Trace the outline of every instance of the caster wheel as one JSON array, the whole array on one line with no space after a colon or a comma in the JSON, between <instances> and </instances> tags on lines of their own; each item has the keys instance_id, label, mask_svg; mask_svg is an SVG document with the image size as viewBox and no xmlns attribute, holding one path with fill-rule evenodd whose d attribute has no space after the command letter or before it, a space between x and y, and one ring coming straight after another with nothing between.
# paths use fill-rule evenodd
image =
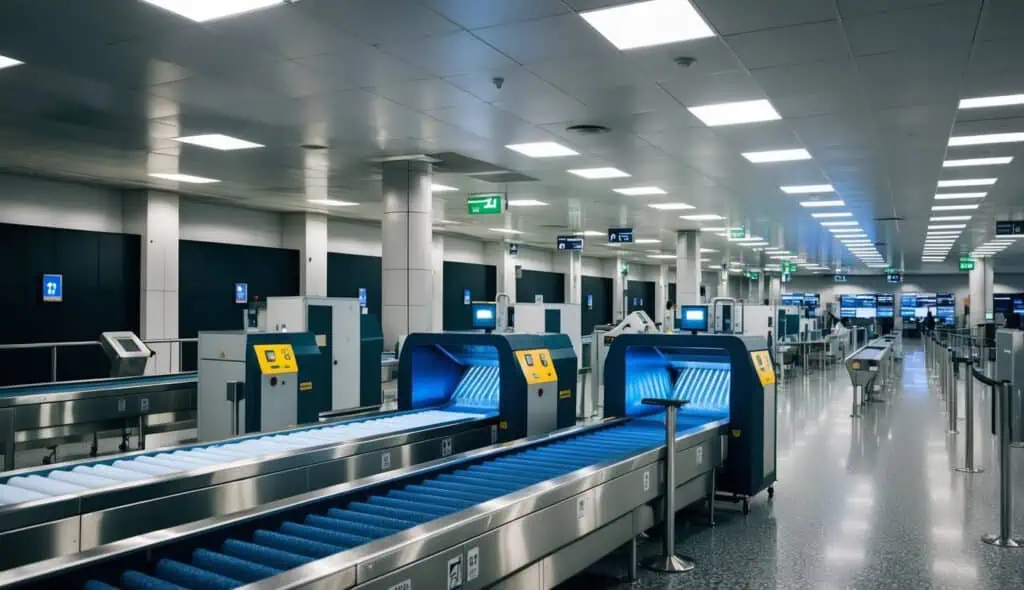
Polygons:
<instances>
[{"instance_id":1,"label":"caster wheel","mask_svg":"<svg viewBox=\"0 0 1024 590\"><path fill-rule=\"evenodd\" d=\"M742 502L742 513L745 515L749 514L749 503L748 499L744 498Z\"/></svg>"},{"instance_id":2,"label":"caster wheel","mask_svg":"<svg viewBox=\"0 0 1024 590\"><path fill-rule=\"evenodd\" d=\"M774 498L775 493L775 489L774 486L770 486L767 490L768 494L768 496L770 499Z\"/></svg>"},{"instance_id":3,"label":"caster wheel","mask_svg":"<svg viewBox=\"0 0 1024 590\"><path fill-rule=\"evenodd\" d=\"M45 456L42 461L43 465L50 465L52 462L52 460L50 456Z\"/></svg>"},{"instance_id":4,"label":"caster wheel","mask_svg":"<svg viewBox=\"0 0 1024 590\"><path fill-rule=\"evenodd\" d=\"M118 447L119 451L123 452L127 452L128 450L128 444L124 442L121 442Z\"/></svg>"}]
</instances>

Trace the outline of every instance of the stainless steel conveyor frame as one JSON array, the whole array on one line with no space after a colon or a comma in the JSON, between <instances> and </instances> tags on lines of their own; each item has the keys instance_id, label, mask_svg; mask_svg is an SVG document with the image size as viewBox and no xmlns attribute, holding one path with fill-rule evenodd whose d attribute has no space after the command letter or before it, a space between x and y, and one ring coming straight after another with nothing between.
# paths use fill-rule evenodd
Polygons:
<instances>
[{"instance_id":1,"label":"stainless steel conveyor frame","mask_svg":"<svg viewBox=\"0 0 1024 590\"><path fill-rule=\"evenodd\" d=\"M497 416L467 413L465 419L449 421L444 424L396 431L377 436L352 439L216 465L201 466L178 473L46 499L0 507L0 570L87 550L125 538L214 516L250 509L275 500L493 444L497 438ZM94 459L65 463L56 467L26 469L4 473L0 485L13 478L113 461L128 461L143 456L206 448L211 445L185 445L156 451L129 453L103 461ZM325 424L219 441L216 445L305 432ZM390 412L376 415L374 419L414 415L433 410ZM325 426L333 426L366 421L366 416Z\"/></svg>"},{"instance_id":2,"label":"stainless steel conveyor frame","mask_svg":"<svg viewBox=\"0 0 1024 590\"><path fill-rule=\"evenodd\" d=\"M593 464L357 547L326 557L243 587L250 590L289 589L342 589L444 588L454 578L457 587L467 590L489 587L535 589L552 588L615 549L631 541L631 558L635 564L636 536L664 519L660 483L665 476L665 448L663 444L620 459ZM340 496L366 494L424 477L441 470L518 451L629 422L629 419L614 419L595 425L570 428L540 437L505 443L425 464L313 491L229 516L220 516L110 544L92 551L29 565L0 575L0 586L53 587L98 571L109 572L126 561L139 562L160 551L181 551L192 545L199 546L227 533L230 527L253 527L259 522L275 521ZM677 484L673 492L679 508L714 496L714 471L723 464L726 450L727 421L720 419L679 433L674 460Z\"/></svg>"}]
</instances>

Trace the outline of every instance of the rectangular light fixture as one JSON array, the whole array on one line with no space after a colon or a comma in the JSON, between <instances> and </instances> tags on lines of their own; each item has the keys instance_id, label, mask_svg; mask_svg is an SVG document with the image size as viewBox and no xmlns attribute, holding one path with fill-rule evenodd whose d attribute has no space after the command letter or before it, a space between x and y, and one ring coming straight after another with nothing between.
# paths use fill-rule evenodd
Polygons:
<instances>
[{"instance_id":1,"label":"rectangular light fixture","mask_svg":"<svg viewBox=\"0 0 1024 590\"><path fill-rule=\"evenodd\" d=\"M174 138L174 141L224 151L228 151L261 148L265 145L221 134L202 134L204 135L187 136Z\"/></svg>"},{"instance_id":2,"label":"rectangular light fixture","mask_svg":"<svg viewBox=\"0 0 1024 590\"><path fill-rule=\"evenodd\" d=\"M812 217L817 219L834 218L845 218L854 216L849 212L823 212L821 213L813 213Z\"/></svg>"},{"instance_id":3,"label":"rectangular light fixture","mask_svg":"<svg viewBox=\"0 0 1024 590\"><path fill-rule=\"evenodd\" d=\"M855 221L828 221L820 223L824 227L848 227L857 226L860 224Z\"/></svg>"},{"instance_id":4,"label":"rectangular light fixture","mask_svg":"<svg viewBox=\"0 0 1024 590\"><path fill-rule=\"evenodd\" d=\"M688 0L650 0L625 5L599 9L580 13L581 17L619 50L625 50L681 42L690 40L714 37L715 33Z\"/></svg>"},{"instance_id":5,"label":"rectangular light fixture","mask_svg":"<svg viewBox=\"0 0 1024 590\"><path fill-rule=\"evenodd\" d=\"M3 69L23 64L24 62L13 58L2 55L0 55L0 69Z\"/></svg>"},{"instance_id":6,"label":"rectangular light fixture","mask_svg":"<svg viewBox=\"0 0 1024 590\"><path fill-rule=\"evenodd\" d=\"M804 201L799 204L802 206L808 208L840 207L845 206L845 202L842 200L823 200L821 201Z\"/></svg>"},{"instance_id":7,"label":"rectangular light fixture","mask_svg":"<svg viewBox=\"0 0 1024 590\"><path fill-rule=\"evenodd\" d=\"M979 208L979 204L966 204L962 205L938 205L932 206L931 211L945 211L968 210L975 210Z\"/></svg>"},{"instance_id":8,"label":"rectangular light fixture","mask_svg":"<svg viewBox=\"0 0 1024 590\"><path fill-rule=\"evenodd\" d=\"M441 184L431 184L431 190L433 193L457 191L457 188Z\"/></svg>"},{"instance_id":9,"label":"rectangular light fixture","mask_svg":"<svg viewBox=\"0 0 1024 590\"><path fill-rule=\"evenodd\" d=\"M984 198L987 196L987 192L964 192L960 193L955 193L935 194L935 200L958 200L969 199Z\"/></svg>"},{"instance_id":10,"label":"rectangular light fixture","mask_svg":"<svg viewBox=\"0 0 1024 590\"><path fill-rule=\"evenodd\" d=\"M926 239L948 237L953 237L958 236L963 232L959 231L934 231L936 232L929 231L926 236Z\"/></svg>"},{"instance_id":11,"label":"rectangular light fixture","mask_svg":"<svg viewBox=\"0 0 1024 590\"><path fill-rule=\"evenodd\" d=\"M767 241L762 240L758 241L742 242L740 245L747 247L751 247L764 246L770 243Z\"/></svg>"},{"instance_id":12,"label":"rectangular light fixture","mask_svg":"<svg viewBox=\"0 0 1024 590\"><path fill-rule=\"evenodd\" d=\"M727 232L734 229L738 229L739 228L716 227L705 226L700 228L700 231L705 232Z\"/></svg>"},{"instance_id":13,"label":"rectangular light fixture","mask_svg":"<svg viewBox=\"0 0 1024 590\"><path fill-rule=\"evenodd\" d=\"M865 233L863 229L843 228L836 228L828 230L835 234L863 234Z\"/></svg>"},{"instance_id":14,"label":"rectangular light fixture","mask_svg":"<svg viewBox=\"0 0 1024 590\"><path fill-rule=\"evenodd\" d=\"M661 240L657 239L635 239L634 242L636 244L656 244L661 243Z\"/></svg>"},{"instance_id":15,"label":"rectangular light fixture","mask_svg":"<svg viewBox=\"0 0 1024 590\"><path fill-rule=\"evenodd\" d=\"M639 187L612 189L617 193L627 196L636 196L659 195L668 194L665 190L655 186L643 186Z\"/></svg>"},{"instance_id":16,"label":"rectangular light fixture","mask_svg":"<svg viewBox=\"0 0 1024 590\"><path fill-rule=\"evenodd\" d=\"M938 181L938 188L970 187L973 186L989 186L993 185L997 182L998 178L973 178L971 179L958 179L942 180Z\"/></svg>"},{"instance_id":17,"label":"rectangular light fixture","mask_svg":"<svg viewBox=\"0 0 1024 590\"><path fill-rule=\"evenodd\" d=\"M935 216L931 217L929 221L932 222L961 221L969 221L972 217L968 215L956 215L954 216Z\"/></svg>"},{"instance_id":18,"label":"rectangular light fixture","mask_svg":"<svg viewBox=\"0 0 1024 590\"><path fill-rule=\"evenodd\" d=\"M207 184L220 182L219 180L210 178L185 174L169 173L150 173L149 176L160 179L175 182L195 184Z\"/></svg>"},{"instance_id":19,"label":"rectangular light fixture","mask_svg":"<svg viewBox=\"0 0 1024 590\"><path fill-rule=\"evenodd\" d=\"M943 162L943 167L974 167L996 165L1006 165L1011 163L1015 159L1011 156L995 157L975 158L947 160Z\"/></svg>"},{"instance_id":20,"label":"rectangular light fixture","mask_svg":"<svg viewBox=\"0 0 1024 590\"><path fill-rule=\"evenodd\" d=\"M718 251L719 250L708 248L700 248L700 253L717 253Z\"/></svg>"},{"instance_id":21,"label":"rectangular light fixture","mask_svg":"<svg viewBox=\"0 0 1024 590\"><path fill-rule=\"evenodd\" d=\"M608 235L606 233L594 230L585 230L573 232L573 235L577 236L596 237Z\"/></svg>"},{"instance_id":22,"label":"rectangular light fixture","mask_svg":"<svg viewBox=\"0 0 1024 590\"><path fill-rule=\"evenodd\" d=\"M506 148L532 158L546 158L575 156L579 155L579 152L555 142L535 142L531 143L511 144L505 146Z\"/></svg>"},{"instance_id":23,"label":"rectangular light fixture","mask_svg":"<svg viewBox=\"0 0 1024 590\"><path fill-rule=\"evenodd\" d=\"M1012 95L1002 95L961 99L959 105L959 109L968 109L1007 106L1020 105L1024 104L1024 94L1016 94Z\"/></svg>"},{"instance_id":24,"label":"rectangular light fixture","mask_svg":"<svg viewBox=\"0 0 1024 590\"><path fill-rule=\"evenodd\" d=\"M579 169L574 169L568 170L569 173L587 179L604 179L630 177L631 175L616 168L610 167L599 167L601 168Z\"/></svg>"},{"instance_id":25,"label":"rectangular light fixture","mask_svg":"<svg viewBox=\"0 0 1024 590\"><path fill-rule=\"evenodd\" d=\"M834 192L835 190L832 184L816 184L812 185L799 185L781 186L780 189L787 194L807 194L827 192Z\"/></svg>"},{"instance_id":26,"label":"rectangular light fixture","mask_svg":"<svg viewBox=\"0 0 1024 590\"><path fill-rule=\"evenodd\" d=\"M774 150L742 153L742 156L752 163L772 163L794 161L809 160L813 158L806 149L787 149L783 150Z\"/></svg>"},{"instance_id":27,"label":"rectangular light fixture","mask_svg":"<svg viewBox=\"0 0 1024 590\"><path fill-rule=\"evenodd\" d=\"M146 0L142 1L164 9L196 22L205 22L217 19L241 14L278 5L284 5L283 0Z\"/></svg>"},{"instance_id":28,"label":"rectangular light fixture","mask_svg":"<svg viewBox=\"0 0 1024 590\"><path fill-rule=\"evenodd\" d=\"M357 206L359 203L354 202L330 199L307 199L307 202L316 205L331 207L346 207Z\"/></svg>"},{"instance_id":29,"label":"rectangular light fixture","mask_svg":"<svg viewBox=\"0 0 1024 590\"><path fill-rule=\"evenodd\" d=\"M694 215L683 215L679 218L689 221L714 221L726 219L725 217L715 214L696 214Z\"/></svg>"},{"instance_id":30,"label":"rectangular light fixture","mask_svg":"<svg viewBox=\"0 0 1024 590\"><path fill-rule=\"evenodd\" d=\"M982 145L1024 142L1024 132L1010 132L1008 133L998 133L950 137L948 144L951 147L956 147Z\"/></svg>"},{"instance_id":31,"label":"rectangular light fixture","mask_svg":"<svg viewBox=\"0 0 1024 590\"><path fill-rule=\"evenodd\" d=\"M664 259L666 260L671 259L675 259L677 255L669 254L649 254L647 257L651 259ZM704 261L704 259L701 260Z\"/></svg>"},{"instance_id":32,"label":"rectangular light fixture","mask_svg":"<svg viewBox=\"0 0 1024 590\"><path fill-rule=\"evenodd\" d=\"M675 210L685 210L694 209L694 206L680 202L675 202L673 203L657 203L649 204L648 206L653 209L670 211Z\"/></svg>"},{"instance_id":33,"label":"rectangular light fixture","mask_svg":"<svg viewBox=\"0 0 1024 590\"><path fill-rule=\"evenodd\" d=\"M712 127L778 120L782 118L767 99L723 103L693 107L688 107L689 111L707 126Z\"/></svg>"},{"instance_id":34,"label":"rectangular light fixture","mask_svg":"<svg viewBox=\"0 0 1024 590\"><path fill-rule=\"evenodd\" d=\"M547 206L548 203L534 199L514 199L506 201L509 207L534 207Z\"/></svg>"},{"instance_id":35,"label":"rectangular light fixture","mask_svg":"<svg viewBox=\"0 0 1024 590\"><path fill-rule=\"evenodd\" d=\"M873 246L874 243L873 240L860 238L847 240L847 239L840 238L843 244L848 247L857 247L865 245L869 245Z\"/></svg>"},{"instance_id":36,"label":"rectangular light fixture","mask_svg":"<svg viewBox=\"0 0 1024 590\"><path fill-rule=\"evenodd\" d=\"M930 225L926 228L930 231L933 230L961 230L966 228L966 224L939 224L935 225Z\"/></svg>"},{"instance_id":37,"label":"rectangular light fixture","mask_svg":"<svg viewBox=\"0 0 1024 590\"><path fill-rule=\"evenodd\" d=\"M509 228L499 227L488 228L492 231L500 233L518 235L523 233L522 231Z\"/></svg>"}]
</instances>

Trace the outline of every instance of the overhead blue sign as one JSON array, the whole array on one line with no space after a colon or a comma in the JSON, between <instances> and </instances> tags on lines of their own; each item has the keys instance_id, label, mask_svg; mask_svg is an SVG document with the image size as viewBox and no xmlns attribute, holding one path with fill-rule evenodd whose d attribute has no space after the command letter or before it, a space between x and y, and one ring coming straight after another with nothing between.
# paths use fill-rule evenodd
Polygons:
<instances>
[{"instance_id":1,"label":"overhead blue sign","mask_svg":"<svg viewBox=\"0 0 1024 590\"><path fill-rule=\"evenodd\" d=\"M367 306L367 292L366 288L358 288L358 296L359 304L362 308Z\"/></svg>"},{"instance_id":2,"label":"overhead blue sign","mask_svg":"<svg viewBox=\"0 0 1024 590\"><path fill-rule=\"evenodd\" d=\"M557 249L560 251L582 251L584 246L584 241L583 237L575 236L557 236Z\"/></svg>"},{"instance_id":3,"label":"overhead blue sign","mask_svg":"<svg viewBox=\"0 0 1024 590\"><path fill-rule=\"evenodd\" d=\"M44 302L61 302L63 297L63 289L62 285L63 281L61 274L44 274L42 280L42 298Z\"/></svg>"},{"instance_id":4,"label":"overhead blue sign","mask_svg":"<svg viewBox=\"0 0 1024 590\"><path fill-rule=\"evenodd\" d=\"M470 289L465 289L464 292L464 305L470 305L471 301L471 293Z\"/></svg>"},{"instance_id":5,"label":"overhead blue sign","mask_svg":"<svg viewBox=\"0 0 1024 590\"><path fill-rule=\"evenodd\" d=\"M1016 220L1009 220L1005 221L996 221L996 236L1009 235L1024 235L1024 221Z\"/></svg>"},{"instance_id":6,"label":"overhead blue sign","mask_svg":"<svg viewBox=\"0 0 1024 590\"><path fill-rule=\"evenodd\" d=\"M509 246L509 254L512 256L517 256L519 252L519 244L515 243L510 243Z\"/></svg>"},{"instance_id":7,"label":"overhead blue sign","mask_svg":"<svg viewBox=\"0 0 1024 590\"><path fill-rule=\"evenodd\" d=\"M608 243L633 243L633 228L608 228Z\"/></svg>"},{"instance_id":8,"label":"overhead blue sign","mask_svg":"<svg viewBox=\"0 0 1024 590\"><path fill-rule=\"evenodd\" d=\"M847 282L847 275L843 274L838 274L834 275L834 282L840 283L844 283Z\"/></svg>"},{"instance_id":9,"label":"overhead blue sign","mask_svg":"<svg viewBox=\"0 0 1024 590\"><path fill-rule=\"evenodd\" d=\"M247 283L236 283L234 290L234 300L236 304L248 304L248 287Z\"/></svg>"}]
</instances>

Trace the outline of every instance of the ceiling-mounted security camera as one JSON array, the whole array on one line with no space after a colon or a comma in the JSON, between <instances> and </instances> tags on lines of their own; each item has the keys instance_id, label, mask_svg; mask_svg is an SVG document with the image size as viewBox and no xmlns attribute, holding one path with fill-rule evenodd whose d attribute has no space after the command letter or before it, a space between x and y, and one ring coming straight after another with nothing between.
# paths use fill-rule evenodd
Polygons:
<instances>
[{"instance_id":1,"label":"ceiling-mounted security camera","mask_svg":"<svg viewBox=\"0 0 1024 590\"><path fill-rule=\"evenodd\" d=\"M494 77L491 82L495 85L496 89L500 89L502 88L505 81L504 77Z\"/></svg>"}]
</instances>

